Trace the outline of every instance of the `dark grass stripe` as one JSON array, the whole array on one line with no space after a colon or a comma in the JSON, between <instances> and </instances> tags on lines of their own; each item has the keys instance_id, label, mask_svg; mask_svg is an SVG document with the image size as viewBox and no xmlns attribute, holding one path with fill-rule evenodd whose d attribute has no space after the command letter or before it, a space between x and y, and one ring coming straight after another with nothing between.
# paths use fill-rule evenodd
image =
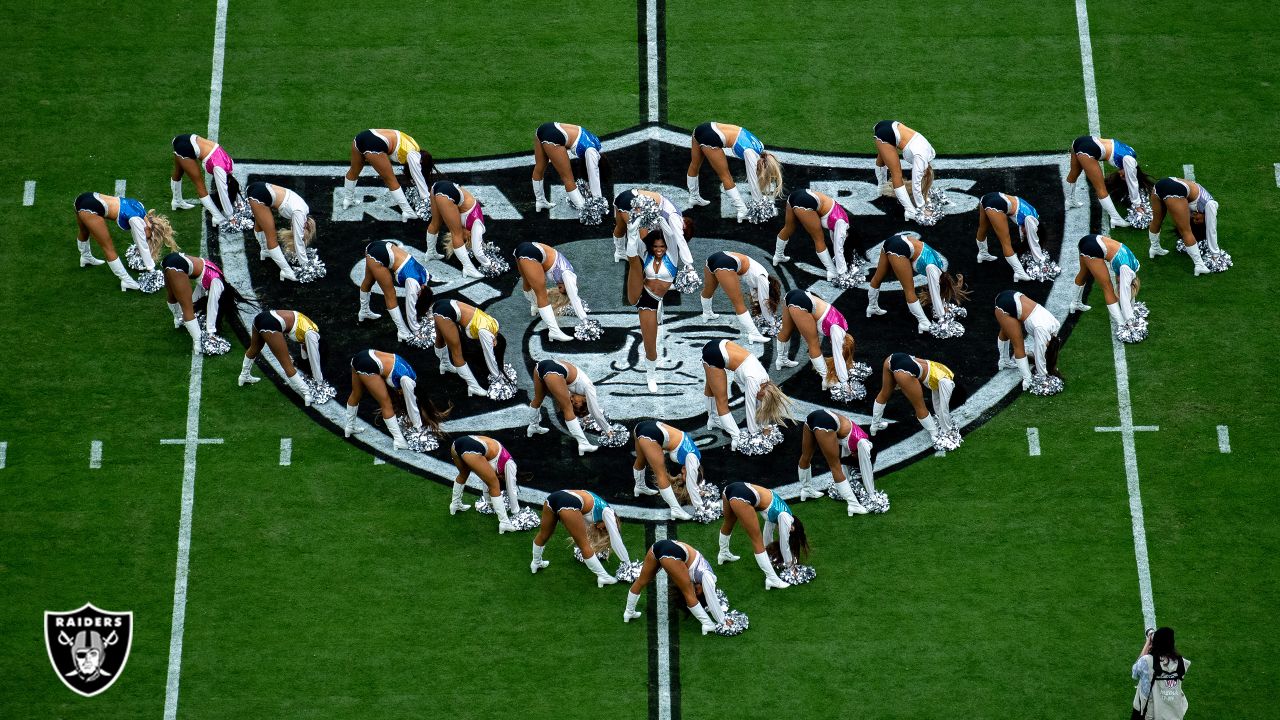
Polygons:
<instances>
[{"instance_id":1,"label":"dark grass stripe","mask_svg":"<svg viewBox=\"0 0 1280 720\"><path fill-rule=\"evenodd\" d=\"M646 593L647 613L646 611L648 646L648 682L649 716L650 720L658 720L658 637L656 603L657 596L656 589L656 583L650 583ZM655 524L645 524L645 554L655 541ZM643 9L643 0L640 0L640 5Z\"/></svg>"}]
</instances>

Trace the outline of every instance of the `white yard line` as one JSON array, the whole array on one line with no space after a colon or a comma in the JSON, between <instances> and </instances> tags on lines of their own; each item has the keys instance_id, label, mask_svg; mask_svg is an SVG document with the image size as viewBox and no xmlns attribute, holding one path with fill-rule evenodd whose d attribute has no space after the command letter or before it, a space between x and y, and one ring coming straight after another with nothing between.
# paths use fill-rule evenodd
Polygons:
<instances>
[{"instance_id":1,"label":"white yard line","mask_svg":"<svg viewBox=\"0 0 1280 720\"><path fill-rule=\"evenodd\" d=\"M175 720L177 715L188 586L192 521L197 457L197 450L202 441L199 435L199 417L202 385L203 355L193 351L189 376L188 410L184 446L184 464L180 519L169 654L164 711L164 720ZM228 0L218 0L216 11L212 61L210 99L207 137L215 142L218 138L225 49L226 19ZM206 256L208 249L207 226L202 210L200 254Z\"/></svg>"},{"instance_id":2,"label":"white yard line","mask_svg":"<svg viewBox=\"0 0 1280 720\"><path fill-rule=\"evenodd\" d=\"M1228 426L1220 424L1217 428L1218 444L1220 453L1226 454L1230 454L1231 450ZM0 457L0 467L3 467L2 457Z\"/></svg>"},{"instance_id":3,"label":"white yard line","mask_svg":"<svg viewBox=\"0 0 1280 720\"><path fill-rule=\"evenodd\" d=\"M1190 180L1195 181L1195 170L1193 164L1183 164L1183 178Z\"/></svg>"},{"instance_id":4,"label":"white yard line","mask_svg":"<svg viewBox=\"0 0 1280 720\"><path fill-rule=\"evenodd\" d=\"M1274 166L1276 183L1277 187L1280 187L1280 163L1275 163Z\"/></svg>"},{"instance_id":5,"label":"white yard line","mask_svg":"<svg viewBox=\"0 0 1280 720\"><path fill-rule=\"evenodd\" d=\"M1032 427L1028 427L1027 432L1028 448L1029 456L1036 457L1041 456L1041 449L1038 428Z\"/></svg>"},{"instance_id":6,"label":"white yard line","mask_svg":"<svg viewBox=\"0 0 1280 720\"><path fill-rule=\"evenodd\" d=\"M657 122L659 118L659 84L658 61L658 35L657 0L646 0L646 34L647 38L646 57L647 117L650 122Z\"/></svg>"},{"instance_id":7,"label":"white yard line","mask_svg":"<svg viewBox=\"0 0 1280 720\"><path fill-rule=\"evenodd\" d=\"M4 442L0 442L0 471L6 467L7 457L7 441L2 441Z\"/></svg>"},{"instance_id":8,"label":"white yard line","mask_svg":"<svg viewBox=\"0 0 1280 720\"><path fill-rule=\"evenodd\" d=\"M24 182L23 205L26 206L31 206L35 203L36 180L29 180ZM1280 169L1278 169L1278 177L1280 177Z\"/></svg>"},{"instance_id":9,"label":"white yard line","mask_svg":"<svg viewBox=\"0 0 1280 720\"><path fill-rule=\"evenodd\" d=\"M89 464L89 469L100 469L102 462L102 442L99 440L93 440L90 447Z\"/></svg>"},{"instance_id":10,"label":"white yard line","mask_svg":"<svg viewBox=\"0 0 1280 720\"><path fill-rule=\"evenodd\" d=\"M655 579L657 601L655 609L657 619L658 655L658 720L671 720L672 716L670 654L671 656L669 610L669 584L666 572L659 572ZM657 523L655 527L655 541L668 538L667 523Z\"/></svg>"},{"instance_id":11,"label":"white yard line","mask_svg":"<svg viewBox=\"0 0 1280 720\"><path fill-rule=\"evenodd\" d=\"M117 179L115 183L114 192L115 196L120 197L126 197L127 183L126 179Z\"/></svg>"},{"instance_id":12,"label":"white yard line","mask_svg":"<svg viewBox=\"0 0 1280 720\"><path fill-rule=\"evenodd\" d=\"M281 438L279 452L279 466L291 466L292 442L291 438Z\"/></svg>"},{"instance_id":13,"label":"white yard line","mask_svg":"<svg viewBox=\"0 0 1280 720\"><path fill-rule=\"evenodd\" d=\"M1138 470L1127 363L1124 345L1112 334L1113 356L1116 374L1117 398L1124 458L1136 563L1137 567L1144 627L1154 627L1156 623ZM1077 18L1088 126L1091 135L1101 136L1101 129L1087 5L1086 0L1076 0L1075 6ZM1107 220L1104 216L1102 231L1107 232Z\"/></svg>"}]
</instances>

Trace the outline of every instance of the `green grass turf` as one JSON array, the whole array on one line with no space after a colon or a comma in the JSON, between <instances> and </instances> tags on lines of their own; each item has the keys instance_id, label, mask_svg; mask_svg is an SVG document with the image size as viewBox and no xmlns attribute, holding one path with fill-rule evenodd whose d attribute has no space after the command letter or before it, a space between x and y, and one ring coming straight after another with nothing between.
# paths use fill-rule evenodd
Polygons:
<instances>
[{"instance_id":1,"label":"green grass turf","mask_svg":"<svg viewBox=\"0 0 1280 720\"><path fill-rule=\"evenodd\" d=\"M1 248L0 439L9 442L0 543L1 714L30 717L143 717L162 713L183 451L157 442L184 433L189 357L158 299L119 294L106 268L76 269L70 203L77 193L129 179L129 194L162 206L173 133L206 130L212 11L104 13L90 3L0 8L13 31L3 52L13 80L0 90L9 112L0 144L0 211L18 220ZM206 361L201 433L227 443L200 449L180 708L183 717L394 717L427 715L561 717L599 715L587 692L570 701L546 688L588 687L613 699L616 717L647 716L645 625L621 624L622 588L596 589L557 536L546 575L527 575L528 537L497 538L491 517L448 517L446 489L372 460L306 420L268 384L235 388L238 353ZM799 507L815 541L816 584L766 595L750 559L720 571L721 585L754 624L736 640L703 637L685 620L679 656L684 717L790 709L805 717L1009 716L1050 702L1084 718L1122 712L1132 693L1126 670L1138 648L1141 618L1119 435L1092 432L1117 422L1111 347L1098 291L1063 356L1070 392L1052 399L1022 397L947 458L931 458L880 480L894 502L890 515L849 520L831 500ZM1104 133L1133 143L1150 172L1178 175L1186 162L1222 203L1221 238L1238 263L1229 274L1193 279L1185 256L1144 261L1142 298L1154 308L1152 338L1127 350L1136 422L1162 427L1137 439L1157 613L1196 664L1186 686L1197 717L1267 717L1277 673L1263 662L1265 628L1276 611L1275 451L1276 393L1261 381L1278 319L1263 306L1274 285L1264 269L1277 258L1263 231L1280 201L1274 186L1277 24L1248 3L1215 4L1212 24L1151 9L1094 5L1091 17ZM441 156L522 150L537 123L554 116L606 133L636 121L635 7L601 2L559 21L516 2L464 16L381 5L333 9L293 3L231 7L221 137L237 158L342 159L351 136L365 126L401 126ZM667 29L670 121L688 127L712 118L748 125L768 143L866 153L873 121L895 115L925 132L941 153L1055 150L1086 130L1075 19L1069 7L959 5L951 10L820 5L802 16L781 7L735 7L731 31L722 12L671 2ZM136 612L135 646L121 682L92 701L72 695L52 675L41 646L40 613L84 603ZM714 552L714 528L680 526L680 537ZM1185 72L1133 74L1170 56L1185 58ZM196 247L196 215L175 215L183 243ZM1214 425L1231 425L1233 454L1217 454ZM105 441L104 469L87 470L89 440ZM1040 427L1043 456L1026 457L1025 427ZM294 438L293 466L276 467L279 436ZM37 205L21 207L22 180L39 179ZM1115 232L1141 254L1142 232ZM48 258L28 279L32 247ZM633 554L643 545L639 526L627 529ZM132 98L115 77L146 90Z\"/></svg>"}]
</instances>

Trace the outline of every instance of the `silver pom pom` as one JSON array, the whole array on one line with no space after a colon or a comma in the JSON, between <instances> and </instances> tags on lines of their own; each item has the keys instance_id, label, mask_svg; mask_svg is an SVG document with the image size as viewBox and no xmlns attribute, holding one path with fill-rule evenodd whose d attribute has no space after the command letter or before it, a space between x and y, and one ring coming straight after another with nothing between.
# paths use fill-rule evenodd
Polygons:
<instances>
[{"instance_id":1,"label":"silver pom pom","mask_svg":"<svg viewBox=\"0 0 1280 720\"><path fill-rule=\"evenodd\" d=\"M226 222L219 226L219 230L223 232L241 232L253 230L254 225L254 221L251 209L245 201L237 199L235 203L234 211L228 216Z\"/></svg>"},{"instance_id":2,"label":"silver pom pom","mask_svg":"<svg viewBox=\"0 0 1280 720\"><path fill-rule=\"evenodd\" d=\"M416 186L405 188L405 197L410 206L421 219L429 222L432 215L429 198L424 198L419 192Z\"/></svg>"},{"instance_id":3,"label":"silver pom pom","mask_svg":"<svg viewBox=\"0 0 1280 720\"><path fill-rule=\"evenodd\" d=\"M216 334L201 330L200 350L202 354L208 356L222 355L228 353L231 347L229 341Z\"/></svg>"},{"instance_id":4,"label":"silver pom pom","mask_svg":"<svg viewBox=\"0 0 1280 720\"><path fill-rule=\"evenodd\" d=\"M952 451L958 449L962 443L963 439L957 428L952 428L944 430L940 430L938 434L934 439L934 447L938 450L946 452Z\"/></svg>"},{"instance_id":5,"label":"silver pom pom","mask_svg":"<svg viewBox=\"0 0 1280 720\"><path fill-rule=\"evenodd\" d=\"M807 584L816 578L816 571L813 567L796 563L781 569L778 573L779 577L784 581L792 585L800 585Z\"/></svg>"},{"instance_id":6,"label":"silver pom pom","mask_svg":"<svg viewBox=\"0 0 1280 720\"><path fill-rule=\"evenodd\" d=\"M762 197L760 198L754 198L747 203L746 219L749 223L756 224L762 224L777 216L778 212L775 202L772 198Z\"/></svg>"},{"instance_id":7,"label":"silver pom pom","mask_svg":"<svg viewBox=\"0 0 1280 720\"><path fill-rule=\"evenodd\" d=\"M571 303L567 303L555 309L555 313L559 316L567 316L576 313ZM590 306L588 302L580 299L582 307L585 313L590 313Z\"/></svg>"},{"instance_id":8,"label":"silver pom pom","mask_svg":"<svg viewBox=\"0 0 1280 720\"><path fill-rule=\"evenodd\" d=\"M410 451L420 453L428 453L440 448L440 438L436 433L427 428L418 428L414 426L410 418L406 415L402 414L399 419L403 435Z\"/></svg>"},{"instance_id":9,"label":"silver pom pom","mask_svg":"<svg viewBox=\"0 0 1280 720\"><path fill-rule=\"evenodd\" d=\"M682 294L689 294L700 293L703 282L701 274L691 265L684 265L678 272L676 277L672 284L675 289Z\"/></svg>"},{"instance_id":10,"label":"silver pom pom","mask_svg":"<svg viewBox=\"0 0 1280 720\"><path fill-rule=\"evenodd\" d=\"M165 284L163 272L159 270L154 270L139 274L137 281L142 292L148 294L154 293L165 287Z\"/></svg>"},{"instance_id":11,"label":"silver pom pom","mask_svg":"<svg viewBox=\"0 0 1280 720\"><path fill-rule=\"evenodd\" d=\"M495 244L490 242L483 243L483 258L477 258L478 264L478 268L486 278L492 279L506 272L510 269L510 265L501 255L499 250Z\"/></svg>"},{"instance_id":12,"label":"silver pom pom","mask_svg":"<svg viewBox=\"0 0 1280 720\"><path fill-rule=\"evenodd\" d=\"M1140 229L1144 229L1148 227L1152 219L1152 209L1149 203L1141 203L1130 208L1127 214L1126 220L1133 228Z\"/></svg>"},{"instance_id":13,"label":"silver pom pom","mask_svg":"<svg viewBox=\"0 0 1280 720\"><path fill-rule=\"evenodd\" d=\"M1061 378L1051 375L1036 375L1033 379L1029 391L1033 394L1039 396L1051 396L1060 393L1064 388L1064 384Z\"/></svg>"},{"instance_id":14,"label":"silver pom pom","mask_svg":"<svg viewBox=\"0 0 1280 720\"><path fill-rule=\"evenodd\" d=\"M761 432L754 432L742 431L739 436L737 450L745 455L756 456L768 454L778 444L783 440L783 436L779 428L775 426L769 426Z\"/></svg>"},{"instance_id":15,"label":"silver pom pom","mask_svg":"<svg viewBox=\"0 0 1280 720\"><path fill-rule=\"evenodd\" d=\"M301 253L286 257L292 267L299 283L310 283L325 277L328 269L320 258L317 250L313 248L302 248Z\"/></svg>"},{"instance_id":16,"label":"silver pom pom","mask_svg":"<svg viewBox=\"0 0 1280 720\"><path fill-rule=\"evenodd\" d=\"M603 562L607 560L611 554L611 547L607 547L594 554L598 558ZM575 545L573 549L574 559L581 563L585 562L580 548ZM642 563L637 563L638 565L642 565ZM621 571L621 566L618 571Z\"/></svg>"},{"instance_id":17,"label":"silver pom pom","mask_svg":"<svg viewBox=\"0 0 1280 720\"><path fill-rule=\"evenodd\" d=\"M620 563L613 576L620 582L629 583L634 583L638 577L643 567L643 562L636 560L624 563ZM597 553L598 556L605 553Z\"/></svg>"},{"instance_id":18,"label":"silver pom pom","mask_svg":"<svg viewBox=\"0 0 1280 720\"><path fill-rule=\"evenodd\" d=\"M142 260L136 244L130 244L126 250L125 259L127 267L131 270L136 271L141 271L145 269L145 265Z\"/></svg>"},{"instance_id":19,"label":"silver pom pom","mask_svg":"<svg viewBox=\"0 0 1280 720\"><path fill-rule=\"evenodd\" d=\"M1135 316L1130 320L1122 324L1116 328L1115 333L1116 338L1122 342L1128 344L1134 344L1139 343L1147 338L1149 330L1148 321L1144 318Z\"/></svg>"},{"instance_id":20,"label":"silver pom pom","mask_svg":"<svg viewBox=\"0 0 1280 720\"><path fill-rule=\"evenodd\" d=\"M626 427L619 423L611 423L609 429L602 433L596 443L601 447L612 448L617 448L626 446L630 440L630 431Z\"/></svg>"},{"instance_id":21,"label":"silver pom pom","mask_svg":"<svg viewBox=\"0 0 1280 720\"><path fill-rule=\"evenodd\" d=\"M849 466L844 466L847 480L856 500L872 514L882 514L888 512L890 505L889 498L885 492L877 490L872 493L867 492L862 482L859 472ZM827 496L842 503L846 502L833 482L829 482L824 491Z\"/></svg>"},{"instance_id":22,"label":"silver pom pom","mask_svg":"<svg viewBox=\"0 0 1280 720\"><path fill-rule=\"evenodd\" d=\"M1224 251L1216 251L1208 250L1202 254L1206 266L1214 273L1224 272L1231 267L1233 263L1230 255Z\"/></svg>"},{"instance_id":23,"label":"silver pom pom","mask_svg":"<svg viewBox=\"0 0 1280 720\"><path fill-rule=\"evenodd\" d=\"M317 406L325 404L336 396L336 389L328 383L323 380L318 381L309 377L305 382L307 390L307 399L312 406Z\"/></svg>"},{"instance_id":24,"label":"silver pom pom","mask_svg":"<svg viewBox=\"0 0 1280 720\"><path fill-rule=\"evenodd\" d=\"M869 377L874 370L868 364L861 362L854 362L848 370L850 378L853 380L862 381Z\"/></svg>"},{"instance_id":25,"label":"silver pom pom","mask_svg":"<svg viewBox=\"0 0 1280 720\"><path fill-rule=\"evenodd\" d=\"M1037 260L1029 253L1021 255L1021 261L1028 276L1037 281L1051 281L1057 278L1061 271L1060 266L1046 255L1041 260Z\"/></svg>"},{"instance_id":26,"label":"silver pom pom","mask_svg":"<svg viewBox=\"0 0 1280 720\"><path fill-rule=\"evenodd\" d=\"M632 201L630 215L630 224L650 230L654 230L660 228L661 214L659 203L648 195L636 194Z\"/></svg>"},{"instance_id":27,"label":"silver pom pom","mask_svg":"<svg viewBox=\"0 0 1280 720\"><path fill-rule=\"evenodd\" d=\"M967 310L960 306L944 303L943 320L935 320L929 331L935 338L944 339L960 337L964 335L965 329L958 319L967 317ZM942 300L934 299L935 303Z\"/></svg>"},{"instance_id":28,"label":"silver pom pom","mask_svg":"<svg viewBox=\"0 0 1280 720\"><path fill-rule=\"evenodd\" d=\"M849 290L856 289L860 284L866 280L866 267L859 265L851 265L844 273L838 274L832 282L835 287L844 290Z\"/></svg>"},{"instance_id":29,"label":"silver pom pom","mask_svg":"<svg viewBox=\"0 0 1280 720\"><path fill-rule=\"evenodd\" d=\"M523 507L520 512L509 518L511 523L517 531L525 531L535 529L541 526L541 517L539 513L535 513L531 508Z\"/></svg>"},{"instance_id":30,"label":"silver pom pom","mask_svg":"<svg viewBox=\"0 0 1280 720\"><path fill-rule=\"evenodd\" d=\"M517 389L515 383L515 370L510 364L504 364L504 374L498 375L490 373L488 395L491 400L504 402L514 397Z\"/></svg>"},{"instance_id":31,"label":"silver pom pom","mask_svg":"<svg viewBox=\"0 0 1280 720\"><path fill-rule=\"evenodd\" d=\"M850 403L856 400L864 400L867 394L867 389L863 383L854 380L852 378L847 382L838 382L829 387L830 395L833 401L843 403Z\"/></svg>"},{"instance_id":32,"label":"silver pom pom","mask_svg":"<svg viewBox=\"0 0 1280 720\"><path fill-rule=\"evenodd\" d=\"M723 509L720 494L720 489L709 482L702 482L699 487L702 503L701 507L697 508L693 514L693 518L697 522L705 524L718 521L722 518Z\"/></svg>"},{"instance_id":33,"label":"silver pom pom","mask_svg":"<svg viewBox=\"0 0 1280 720\"><path fill-rule=\"evenodd\" d=\"M714 632L718 635L725 636L734 636L739 635L748 629L749 625L749 619L746 614L736 610L732 610L724 613L725 621L716 627Z\"/></svg>"},{"instance_id":34,"label":"silver pom pom","mask_svg":"<svg viewBox=\"0 0 1280 720\"><path fill-rule=\"evenodd\" d=\"M574 336L577 340L589 342L599 340L603 334L603 330L601 325L598 320L588 319L581 321L574 329Z\"/></svg>"},{"instance_id":35,"label":"silver pom pom","mask_svg":"<svg viewBox=\"0 0 1280 720\"><path fill-rule=\"evenodd\" d=\"M609 214L610 204L606 198L594 196L590 191L590 186L584 181L578 178L577 187L584 199L584 203L579 212L579 220L584 225L597 225L602 223Z\"/></svg>"},{"instance_id":36,"label":"silver pom pom","mask_svg":"<svg viewBox=\"0 0 1280 720\"><path fill-rule=\"evenodd\" d=\"M408 339L404 341L413 347L424 349L434 349L436 338L436 331L434 315L429 315L424 318L419 320L417 332Z\"/></svg>"},{"instance_id":37,"label":"silver pom pom","mask_svg":"<svg viewBox=\"0 0 1280 720\"><path fill-rule=\"evenodd\" d=\"M771 315L758 314L754 318L754 322L757 329L761 334L768 337L772 337L776 336L781 326L781 320Z\"/></svg>"}]
</instances>

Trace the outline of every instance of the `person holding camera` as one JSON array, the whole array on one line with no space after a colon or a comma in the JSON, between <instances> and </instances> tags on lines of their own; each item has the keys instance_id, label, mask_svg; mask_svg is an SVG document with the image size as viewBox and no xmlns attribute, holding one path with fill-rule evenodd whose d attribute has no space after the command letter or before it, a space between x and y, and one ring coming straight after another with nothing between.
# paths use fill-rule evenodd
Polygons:
<instances>
[{"instance_id":1,"label":"person holding camera","mask_svg":"<svg viewBox=\"0 0 1280 720\"><path fill-rule=\"evenodd\" d=\"M1174 629L1167 627L1162 627L1157 630L1148 630L1146 642L1139 657L1132 667L1131 674L1138 683L1133 703L1132 720L1182 720L1189 705L1182 689L1182 680L1191 662L1177 652L1174 641Z\"/></svg>"}]
</instances>

